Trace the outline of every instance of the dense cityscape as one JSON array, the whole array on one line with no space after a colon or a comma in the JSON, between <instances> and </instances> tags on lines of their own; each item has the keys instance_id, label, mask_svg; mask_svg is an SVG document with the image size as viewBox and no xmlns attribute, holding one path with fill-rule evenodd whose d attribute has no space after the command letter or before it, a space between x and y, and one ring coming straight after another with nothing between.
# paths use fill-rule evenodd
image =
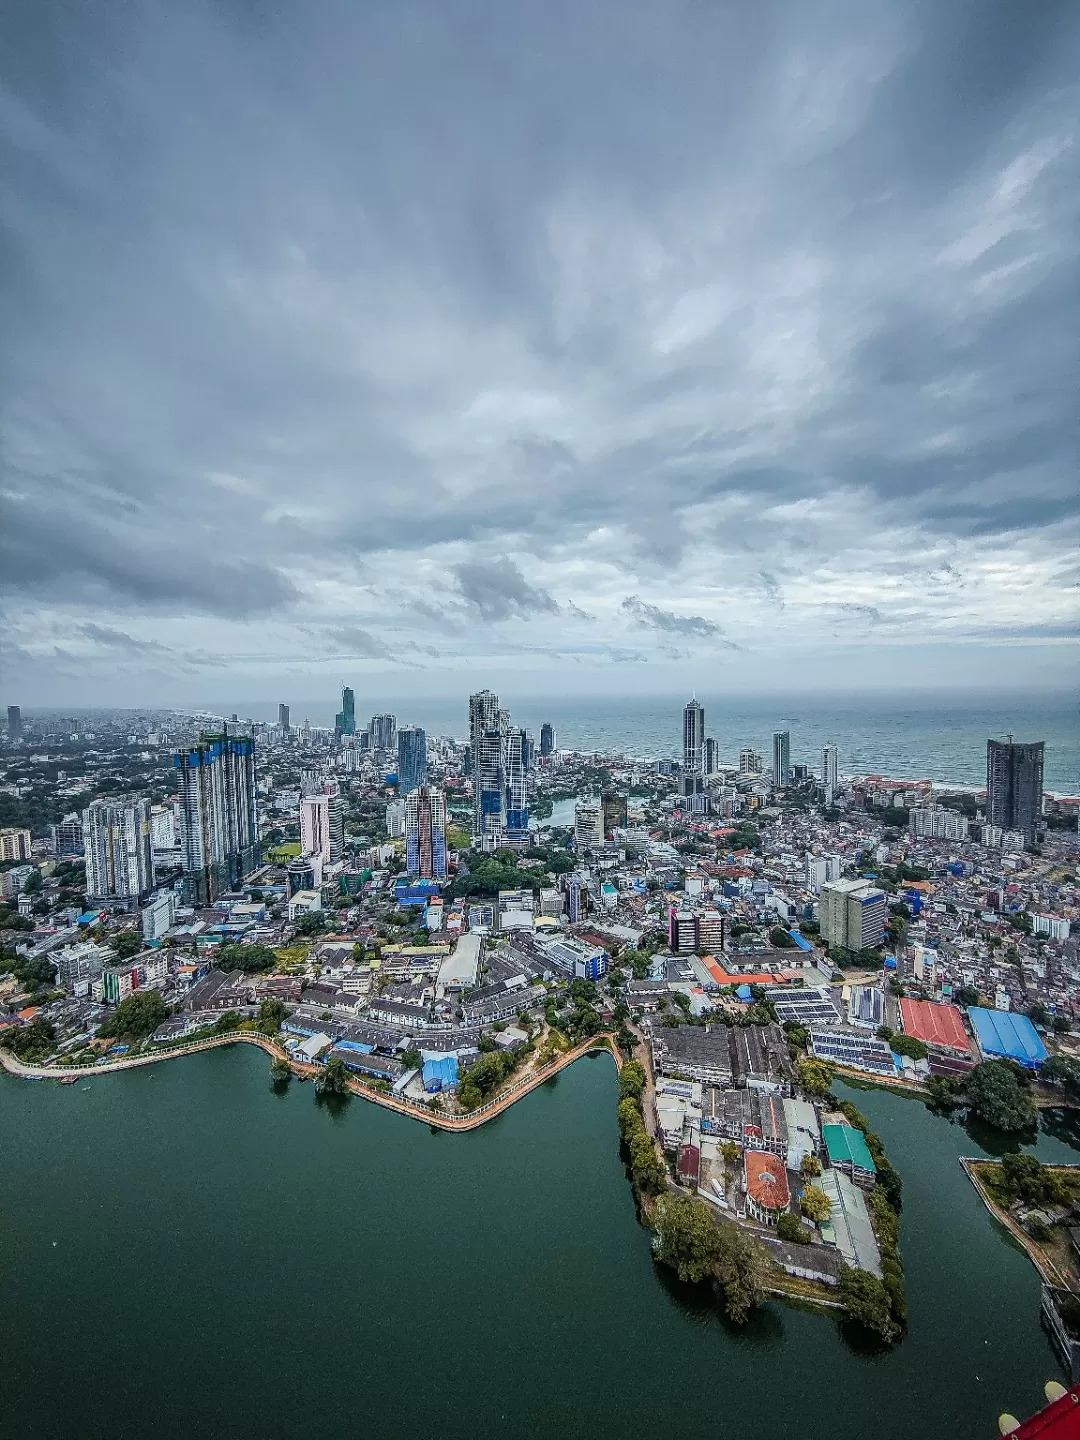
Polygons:
<instances>
[{"instance_id":1,"label":"dense cityscape","mask_svg":"<svg viewBox=\"0 0 1080 1440\"><path fill-rule=\"evenodd\" d=\"M729 1315L742 1321L766 1293L840 1298L848 1314L889 1342L904 1334L906 1311L897 1229L902 1181L857 1108L830 1092L837 1075L911 1091L943 1112L965 1109L1008 1134L1031 1129L1042 1097L1080 1096L1077 798L1043 792L1043 742L987 738L985 791L942 792L928 779L846 774L836 745L800 761L797 734L776 730L770 752L724 756L696 698L685 705L677 754L648 761L561 749L551 724L529 734L487 689L470 696L460 737L431 735L386 713L358 723L353 689L345 687L333 730L295 723L283 703L276 724L167 711L27 715L10 705L0 800L3 908L0 912L0 1056L10 1071L64 1080L240 1039L264 1044L277 1085L310 1078L323 1101L352 1093L447 1130L481 1124L596 1044L608 1044L621 1066L619 1119L628 1171L659 1256L688 1280L719 1274ZM1046 1205L1018 1206L1029 1235L1046 1240Z\"/></svg>"}]
</instances>

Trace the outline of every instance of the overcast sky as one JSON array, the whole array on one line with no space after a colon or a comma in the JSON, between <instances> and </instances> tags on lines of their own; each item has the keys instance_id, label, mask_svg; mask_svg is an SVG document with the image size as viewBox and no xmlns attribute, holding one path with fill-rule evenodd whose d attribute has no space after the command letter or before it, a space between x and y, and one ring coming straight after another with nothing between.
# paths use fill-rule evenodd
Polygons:
<instances>
[{"instance_id":1,"label":"overcast sky","mask_svg":"<svg viewBox=\"0 0 1080 1440\"><path fill-rule=\"evenodd\" d=\"M219 695L314 695L341 685L435 694L508 683L553 692L881 685L1047 686L1075 681L1078 560L1076 524L1080 9L1072 0L637 3L633 0L218 1L8 0L0 9L0 374L4 457L0 565L7 615L3 699L26 703L181 703Z\"/></svg>"}]
</instances>

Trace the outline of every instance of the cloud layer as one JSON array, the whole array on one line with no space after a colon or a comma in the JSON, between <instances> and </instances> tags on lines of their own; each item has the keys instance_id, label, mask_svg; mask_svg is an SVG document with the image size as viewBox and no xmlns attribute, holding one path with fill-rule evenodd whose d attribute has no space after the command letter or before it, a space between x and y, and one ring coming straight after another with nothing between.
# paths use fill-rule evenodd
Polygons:
<instances>
[{"instance_id":1,"label":"cloud layer","mask_svg":"<svg viewBox=\"0 0 1080 1440\"><path fill-rule=\"evenodd\" d=\"M693 686L707 665L737 683L793 653L821 656L857 684L868 649L915 653L921 684L950 684L960 658L974 678L1023 680L1036 662L1072 674L1077 603L1075 424L1080 17L1075 6L777 0L755 6L628 3L356 6L170 5L139 0L83 9L19 0L0 14L3 285L0 573L10 623L4 687L15 700L92 700L108 678L131 700L175 699L227 665L246 692L270 693L285 680L425 668L434 688L460 689L506 670L581 684L582 666L637 687L650 665Z\"/></svg>"}]
</instances>

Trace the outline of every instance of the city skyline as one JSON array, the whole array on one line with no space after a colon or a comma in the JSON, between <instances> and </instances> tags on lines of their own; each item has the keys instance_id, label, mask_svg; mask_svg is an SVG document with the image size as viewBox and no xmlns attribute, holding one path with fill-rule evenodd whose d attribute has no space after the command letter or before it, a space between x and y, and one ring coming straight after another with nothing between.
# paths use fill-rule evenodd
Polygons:
<instances>
[{"instance_id":1,"label":"city skyline","mask_svg":"<svg viewBox=\"0 0 1080 1440\"><path fill-rule=\"evenodd\" d=\"M499 6L478 47L424 0L412 12L309 6L282 27L229 9L149 7L133 34L97 9L75 18L78 74L48 60L59 45L48 5L9 9L2 38L13 77L0 135L11 147L12 248L5 332L5 697L28 706L61 701L189 702L228 683L239 694L331 688L345 669L394 689L451 690L463 670L497 688L690 691L692 672L709 662L726 694L784 677L789 690L888 684L909 667L926 688L1068 684L1076 674L1072 360L1076 286L1070 197L1076 186L1076 8L930 7L880 0L842 13L788 3L682 9L659 32L650 14L600 0L577 11ZM208 66L222 79L187 122Z\"/></svg>"}]
</instances>

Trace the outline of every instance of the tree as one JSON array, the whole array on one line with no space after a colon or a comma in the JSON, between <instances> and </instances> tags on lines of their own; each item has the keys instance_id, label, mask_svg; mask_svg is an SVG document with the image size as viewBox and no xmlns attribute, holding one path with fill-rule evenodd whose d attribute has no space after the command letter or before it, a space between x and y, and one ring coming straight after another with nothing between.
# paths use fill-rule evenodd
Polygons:
<instances>
[{"instance_id":1,"label":"tree","mask_svg":"<svg viewBox=\"0 0 1080 1440\"><path fill-rule=\"evenodd\" d=\"M301 915L295 922L296 934L308 937L319 935L325 931L326 923L323 913L319 910L312 910Z\"/></svg>"},{"instance_id":2,"label":"tree","mask_svg":"<svg viewBox=\"0 0 1080 1440\"><path fill-rule=\"evenodd\" d=\"M263 972L274 969L277 964L277 956L273 949L260 945L246 945L236 942L226 942L219 947L215 962L218 968L225 971Z\"/></svg>"},{"instance_id":3,"label":"tree","mask_svg":"<svg viewBox=\"0 0 1080 1440\"><path fill-rule=\"evenodd\" d=\"M260 1005L255 1027L267 1035L274 1035L278 1033L287 1013L286 1006L280 999L266 999Z\"/></svg>"},{"instance_id":4,"label":"tree","mask_svg":"<svg viewBox=\"0 0 1080 1440\"><path fill-rule=\"evenodd\" d=\"M790 1243L807 1244L812 1240L811 1232L802 1225L797 1217L789 1212L784 1212L779 1216L777 1224L777 1234L779 1239Z\"/></svg>"},{"instance_id":5,"label":"tree","mask_svg":"<svg viewBox=\"0 0 1080 1440\"><path fill-rule=\"evenodd\" d=\"M1032 1205L1068 1203L1071 1198L1071 1187L1066 1179L1056 1171L1040 1163L1035 1156L1027 1154L1006 1154L1001 1159L1000 1166L1002 1188L1011 1201L1019 1200Z\"/></svg>"},{"instance_id":6,"label":"tree","mask_svg":"<svg viewBox=\"0 0 1080 1440\"><path fill-rule=\"evenodd\" d=\"M914 1037L903 1034L894 1034L889 1042L893 1051L898 1054L916 1060L925 1060L929 1054L929 1049L926 1043Z\"/></svg>"},{"instance_id":7,"label":"tree","mask_svg":"<svg viewBox=\"0 0 1080 1440\"><path fill-rule=\"evenodd\" d=\"M121 1001L114 1012L98 1030L98 1036L104 1038L142 1039L149 1035L167 1018L169 1011L159 991L149 989L136 991Z\"/></svg>"},{"instance_id":8,"label":"tree","mask_svg":"<svg viewBox=\"0 0 1080 1440\"><path fill-rule=\"evenodd\" d=\"M276 1056L272 1061L270 1069L271 1080L276 1084L286 1084L292 1079L292 1071L288 1059L282 1056Z\"/></svg>"},{"instance_id":9,"label":"tree","mask_svg":"<svg viewBox=\"0 0 1080 1440\"><path fill-rule=\"evenodd\" d=\"M719 1233L709 1210L703 1201L680 1196L664 1195L657 1201L654 1220L656 1236L654 1247L658 1259L675 1270L680 1280L689 1283L699 1283L711 1275L720 1253Z\"/></svg>"},{"instance_id":10,"label":"tree","mask_svg":"<svg viewBox=\"0 0 1080 1440\"><path fill-rule=\"evenodd\" d=\"M803 1176L807 1178L812 1178L820 1175L822 1171L822 1167L820 1161L815 1154L807 1154L803 1159L800 1166L800 1171Z\"/></svg>"},{"instance_id":11,"label":"tree","mask_svg":"<svg viewBox=\"0 0 1080 1440\"><path fill-rule=\"evenodd\" d=\"M1033 1128L1037 1123L1037 1110L1028 1085L1021 1081L1014 1066L1005 1061L989 1060L979 1065L968 1075L965 1086L965 1098L972 1111L989 1124L1007 1132L1015 1132Z\"/></svg>"},{"instance_id":12,"label":"tree","mask_svg":"<svg viewBox=\"0 0 1080 1440\"><path fill-rule=\"evenodd\" d=\"M646 1083L646 1073L644 1068L639 1062L631 1060L626 1062L621 1069L619 1079L621 1096L639 1099L644 1090Z\"/></svg>"},{"instance_id":13,"label":"tree","mask_svg":"<svg viewBox=\"0 0 1080 1440\"><path fill-rule=\"evenodd\" d=\"M830 1199L819 1186L811 1184L804 1189L801 1201L802 1213L816 1224L824 1223L830 1218L832 1208Z\"/></svg>"},{"instance_id":14,"label":"tree","mask_svg":"<svg viewBox=\"0 0 1080 1440\"><path fill-rule=\"evenodd\" d=\"M422 1056L420 1050L413 1044L408 1047L403 1053L401 1057L403 1063L407 1069L418 1069L423 1065Z\"/></svg>"},{"instance_id":15,"label":"tree","mask_svg":"<svg viewBox=\"0 0 1080 1440\"><path fill-rule=\"evenodd\" d=\"M760 1304L764 1295L764 1280L770 1266L770 1259L762 1243L749 1232L730 1222L724 1222L717 1229L719 1244L714 1272L723 1292L727 1317L734 1323L742 1325Z\"/></svg>"},{"instance_id":16,"label":"tree","mask_svg":"<svg viewBox=\"0 0 1080 1440\"><path fill-rule=\"evenodd\" d=\"M796 1073L799 1086L807 1095L823 1097L830 1092L833 1078L832 1068L825 1062L810 1057L797 1062Z\"/></svg>"},{"instance_id":17,"label":"tree","mask_svg":"<svg viewBox=\"0 0 1080 1440\"><path fill-rule=\"evenodd\" d=\"M781 926L776 926L771 929L769 933L770 940L774 947L783 949L796 948L798 944L787 929Z\"/></svg>"},{"instance_id":18,"label":"tree","mask_svg":"<svg viewBox=\"0 0 1080 1440\"><path fill-rule=\"evenodd\" d=\"M345 1096L349 1094L349 1072L340 1056L331 1055L319 1068L315 1081L315 1093L320 1096L326 1095Z\"/></svg>"},{"instance_id":19,"label":"tree","mask_svg":"<svg viewBox=\"0 0 1080 1440\"><path fill-rule=\"evenodd\" d=\"M38 1064L45 1060L52 1052L54 1047L55 1031L51 1023L40 1014L27 1025L7 1027L0 1034L0 1045L25 1063Z\"/></svg>"},{"instance_id":20,"label":"tree","mask_svg":"<svg viewBox=\"0 0 1080 1440\"><path fill-rule=\"evenodd\" d=\"M720 1143L720 1152L726 1167L733 1170L739 1163L741 1158L741 1148L733 1140L726 1140Z\"/></svg>"},{"instance_id":21,"label":"tree","mask_svg":"<svg viewBox=\"0 0 1080 1440\"><path fill-rule=\"evenodd\" d=\"M142 951L143 943L141 935L136 930L129 929L118 932L110 938L110 944L116 954L118 961L129 959Z\"/></svg>"},{"instance_id":22,"label":"tree","mask_svg":"<svg viewBox=\"0 0 1080 1440\"><path fill-rule=\"evenodd\" d=\"M869 1272L842 1264L840 1272L837 1293L849 1319L856 1321L888 1343L894 1342L900 1332L893 1318L889 1296L882 1282Z\"/></svg>"}]
</instances>

